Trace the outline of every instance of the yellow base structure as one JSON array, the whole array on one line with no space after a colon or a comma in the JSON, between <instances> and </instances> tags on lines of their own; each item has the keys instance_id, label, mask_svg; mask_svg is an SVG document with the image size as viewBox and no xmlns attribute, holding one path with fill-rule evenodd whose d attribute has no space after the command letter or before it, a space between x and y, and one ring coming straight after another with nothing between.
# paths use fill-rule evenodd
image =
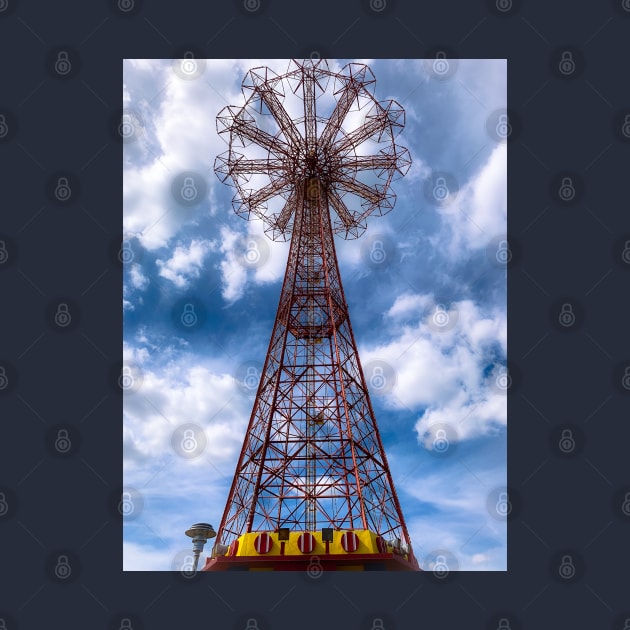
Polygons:
<instances>
[{"instance_id":1,"label":"yellow base structure","mask_svg":"<svg viewBox=\"0 0 630 630\"><path fill-rule=\"evenodd\" d=\"M212 557L207 560L204 571L231 570L267 571L272 570L309 570L314 566L319 570L356 571L371 570L419 570L417 562L412 553L397 542L386 541L370 530L327 530L327 541L322 531L305 532L281 530L276 532L252 532L244 534L230 544L228 549L215 546ZM312 550L303 552L300 548L300 537L306 534L312 535ZM344 535L355 535L354 544L349 545ZM261 534L266 544L261 545ZM349 547L354 550L345 550Z\"/></svg>"}]
</instances>

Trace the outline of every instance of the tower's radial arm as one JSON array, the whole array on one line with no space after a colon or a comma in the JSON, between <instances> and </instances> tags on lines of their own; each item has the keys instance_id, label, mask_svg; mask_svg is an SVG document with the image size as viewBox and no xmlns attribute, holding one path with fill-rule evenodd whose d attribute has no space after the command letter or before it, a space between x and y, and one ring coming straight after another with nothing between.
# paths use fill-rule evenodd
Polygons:
<instances>
[{"instance_id":1,"label":"tower's radial arm","mask_svg":"<svg viewBox=\"0 0 630 630\"><path fill-rule=\"evenodd\" d=\"M404 111L395 101L378 102L373 95L374 77L364 64L349 63L339 75L329 70L324 62L293 61L288 72L280 77L265 68L257 68L248 74L242 86L248 100L240 110L232 106L224 108L218 118L219 132L228 139L229 151L217 158L215 169L223 182L230 176L237 191L234 202L236 211L240 216L262 218L268 225L265 231L272 239L287 240L293 227L297 200L288 189L309 177L319 177L328 189L349 192L360 200L361 208L354 207L341 195L331 199L332 209L339 215L333 226L334 232L346 238L358 237L365 227L365 220L371 214L381 215L390 210L395 198L388 190L394 174L406 172L411 162L408 151L395 143L394 137L404 124ZM293 92L301 99L304 116L302 134L283 105L282 85L285 81L295 86ZM335 102L329 117L323 120L316 112L318 90L324 92L331 83L337 85L333 95ZM264 186L260 194L247 189L243 184L253 175L262 175L271 179L272 186ZM353 129L347 126L348 115L355 104L368 112L362 123ZM278 127L276 133L258 128L255 116L267 112ZM281 211L267 210L266 201L271 203L276 194L284 197ZM249 145L268 151L268 158L246 154ZM367 156L365 147L378 148L377 154ZM321 134L318 138L318 128L321 124Z\"/></svg>"}]
</instances>

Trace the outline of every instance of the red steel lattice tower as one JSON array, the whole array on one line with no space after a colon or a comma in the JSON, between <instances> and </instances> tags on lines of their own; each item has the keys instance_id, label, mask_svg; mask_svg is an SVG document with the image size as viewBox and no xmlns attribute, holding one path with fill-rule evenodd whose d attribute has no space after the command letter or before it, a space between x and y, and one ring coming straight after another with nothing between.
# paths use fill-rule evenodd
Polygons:
<instances>
[{"instance_id":1,"label":"red steel lattice tower","mask_svg":"<svg viewBox=\"0 0 630 630\"><path fill-rule=\"evenodd\" d=\"M323 60L293 61L282 76L263 66L249 71L242 84L245 106L227 106L217 117L218 132L226 138L230 149L215 159L217 177L235 186L234 209L243 218L261 218L271 240L290 240L290 249L275 322L254 405L215 545L205 569L253 568L294 569L316 557L323 569L366 568L418 569L375 419L352 329L338 267L333 235L356 239L365 229L367 216L391 211L396 197L388 188L394 178L405 174L411 163L409 152L395 143L395 137L404 125L404 109L394 101L379 102L373 97L374 77L367 65L350 63L337 73Z\"/></svg>"}]
</instances>

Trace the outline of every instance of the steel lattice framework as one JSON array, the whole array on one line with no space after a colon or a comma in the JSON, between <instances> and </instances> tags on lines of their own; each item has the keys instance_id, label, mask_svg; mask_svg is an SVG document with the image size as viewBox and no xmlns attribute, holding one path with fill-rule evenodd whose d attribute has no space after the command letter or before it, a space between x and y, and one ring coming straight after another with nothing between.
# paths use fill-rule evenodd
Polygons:
<instances>
[{"instance_id":1,"label":"steel lattice framework","mask_svg":"<svg viewBox=\"0 0 630 630\"><path fill-rule=\"evenodd\" d=\"M404 109L394 101L377 102L373 94L375 79L368 66L351 62L338 73L330 70L326 61L292 61L286 74L278 75L265 66L251 70L242 82L245 106L224 108L217 117L218 130L227 140L229 149L215 160L215 172L224 183L230 180L236 190L233 202L237 215L264 220L267 235L274 240L292 240L277 313L251 417L216 541L226 545L245 532L276 531L281 527L307 531L326 526L341 530L362 528L411 545L374 416L350 321L337 262L333 234L355 239L364 231L369 214L381 215L392 209L396 196L388 189L393 178L406 174L411 162L408 151L396 144L395 137L404 125ZM318 108L329 110L327 116L318 115Z\"/></svg>"}]
</instances>

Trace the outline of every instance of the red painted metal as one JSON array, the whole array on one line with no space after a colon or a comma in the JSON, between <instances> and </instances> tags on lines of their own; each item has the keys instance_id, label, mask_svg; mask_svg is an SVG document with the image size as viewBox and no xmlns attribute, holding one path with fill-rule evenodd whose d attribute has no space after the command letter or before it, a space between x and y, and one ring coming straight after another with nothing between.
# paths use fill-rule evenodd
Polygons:
<instances>
[{"instance_id":1,"label":"red painted metal","mask_svg":"<svg viewBox=\"0 0 630 630\"><path fill-rule=\"evenodd\" d=\"M271 537L268 533L264 532L257 536L254 542L254 546L257 552L261 554L265 554L269 552L273 545L273 541Z\"/></svg>"},{"instance_id":2,"label":"red painted metal","mask_svg":"<svg viewBox=\"0 0 630 630\"><path fill-rule=\"evenodd\" d=\"M315 547L315 538L311 533L305 532L298 537L298 546L299 550L303 553L311 553Z\"/></svg>"},{"instance_id":3,"label":"red painted metal","mask_svg":"<svg viewBox=\"0 0 630 630\"><path fill-rule=\"evenodd\" d=\"M236 556L236 554L238 550L239 544L239 539L234 539L229 546L228 551L226 555L229 556Z\"/></svg>"},{"instance_id":4,"label":"red painted metal","mask_svg":"<svg viewBox=\"0 0 630 630\"><path fill-rule=\"evenodd\" d=\"M341 538L341 544L343 549L347 552L354 552L358 549L359 543L359 539L357 535L353 532L345 532Z\"/></svg>"},{"instance_id":5,"label":"red painted metal","mask_svg":"<svg viewBox=\"0 0 630 630\"><path fill-rule=\"evenodd\" d=\"M217 130L227 138L229 149L215 160L215 170L220 179L235 186L234 211L245 218L260 218L265 222L267 235L274 240L291 240L287 266L272 334L249 424L216 540L217 544L228 544L243 533L287 528L308 532L328 526L338 530L368 529L385 538L402 540L411 554L411 543L388 466L362 370L341 281L333 237L356 238L365 230L367 216L391 211L396 196L388 189L394 177L404 175L411 163L408 151L394 141L404 122L404 110L394 101L378 102L373 95L374 77L366 65L350 63L340 73L332 72L324 60L292 61L286 74L277 75L267 68L254 68L243 79L244 107L226 107L217 117ZM361 121L351 127L349 119L357 120L356 111Z\"/></svg>"},{"instance_id":6,"label":"red painted metal","mask_svg":"<svg viewBox=\"0 0 630 630\"><path fill-rule=\"evenodd\" d=\"M386 543L384 539L382 537L378 536L376 539L376 545L379 552L383 554L388 552Z\"/></svg>"}]
</instances>

